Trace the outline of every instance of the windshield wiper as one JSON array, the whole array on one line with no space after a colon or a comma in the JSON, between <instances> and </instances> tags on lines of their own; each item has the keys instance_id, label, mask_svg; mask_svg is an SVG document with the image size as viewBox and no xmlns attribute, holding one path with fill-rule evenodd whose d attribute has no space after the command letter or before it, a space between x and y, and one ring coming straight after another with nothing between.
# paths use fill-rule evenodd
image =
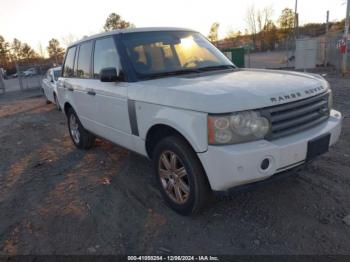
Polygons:
<instances>
[{"instance_id":1,"label":"windshield wiper","mask_svg":"<svg viewBox=\"0 0 350 262\"><path fill-rule=\"evenodd\" d=\"M232 65L216 65L218 66L213 66L201 67L196 70L198 70L202 72L205 71L220 70L231 69L235 69L236 67Z\"/></svg>"},{"instance_id":2,"label":"windshield wiper","mask_svg":"<svg viewBox=\"0 0 350 262\"><path fill-rule=\"evenodd\" d=\"M151 79L163 77L170 76L182 75L187 74L196 73L200 73L201 71L197 69L182 69L184 70L180 70L165 72L156 73L148 75L147 75L143 78L147 79Z\"/></svg>"}]
</instances>

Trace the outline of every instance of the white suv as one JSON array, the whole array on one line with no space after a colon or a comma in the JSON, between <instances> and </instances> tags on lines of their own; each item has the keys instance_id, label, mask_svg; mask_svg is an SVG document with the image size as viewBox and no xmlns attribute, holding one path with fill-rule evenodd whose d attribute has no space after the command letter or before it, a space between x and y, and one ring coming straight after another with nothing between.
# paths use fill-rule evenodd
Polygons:
<instances>
[{"instance_id":1,"label":"white suv","mask_svg":"<svg viewBox=\"0 0 350 262\"><path fill-rule=\"evenodd\" d=\"M275 174L297 167L323 153L338 140L341 130L342 115L332 108L332 94L328 82L319 75L283 71L239 69L199 33L188 29L168 28L140 28L113 31L86 38L68 47L58 87L59 104L67 116L69 131L73 142L78 148L87 149L93 145L95 136L101 137L152 159L162 195L171 208L182 214L189 214L198 211L206 202L211 192L225 195L238 186L277 177Z\"/></svg>"}]
</instances>

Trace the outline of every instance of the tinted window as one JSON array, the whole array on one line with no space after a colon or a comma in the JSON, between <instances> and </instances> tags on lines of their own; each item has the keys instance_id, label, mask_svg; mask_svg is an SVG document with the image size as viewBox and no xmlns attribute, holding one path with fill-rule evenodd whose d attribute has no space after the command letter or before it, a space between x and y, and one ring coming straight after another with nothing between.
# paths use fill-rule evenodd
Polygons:
<instances>
[{"instance_id":1,"label":"tinted window","mask_svg":"<svg viewBox=\"0 0 350 262\"><path fill-rule=\"evenodd\" d=\"M99 78L100 71L104 68L109 67L117 68L118 62L118 55L115 46L113 38L109 37L111 38L106 38L98 40L97 39L95 43L94 58L94 78Z\"/></svg>"},{"instance_id":2,"label":"tinted window","mask_svg":"<svg viewBox=\"0 0 350 262\"><path fill-rule=\"evenodd\" d=\"M76 47L73 47L69 49L66 57L64 68L64 72L63 76L66 77L73 77L74 73L74 68L73 70L74 63L74 59L75 55Z\"/></svg>"},{"instance_id":3,"label":"tinted window","mask_svg":"<svg viewBox=\"0 0 350 262\"><path fill-rule=\"evenodd\" d=\"M90 71L91 55L92 47L92 43L91 41L81 45L79 49L79 53L77 65L77 77L84 78L90 78Z\"/></svg>"}]
</instances>

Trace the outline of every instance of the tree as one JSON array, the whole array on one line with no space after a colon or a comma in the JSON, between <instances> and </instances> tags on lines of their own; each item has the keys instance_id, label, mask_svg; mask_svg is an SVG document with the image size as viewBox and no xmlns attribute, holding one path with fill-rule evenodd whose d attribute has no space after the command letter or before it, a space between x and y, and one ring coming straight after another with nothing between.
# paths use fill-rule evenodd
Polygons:
<instances>
[{"instance_id":1,"label":"tree","mask_svg":"<svg viewBox=\"0 0 350 262\"><path fill-rule=\"evenodd\" d=\"M257 45L258 40L259 40L261 49L262 48L264 48L265 44L265 39L267 31L263 29L265 28L266 30L268 22L271 21L273 13L273 9L271 6L267 6L262 9L255 9L255 6L251 6L247 8L246 19L247 25L251 35L254 47L258 46Z\"/></svg>"},{"instance_id":2,"label":"tree","mask_svg":"<svg viewBox=\"0 0 350 262\"><path fill-rule=\"evenodd\" d=\"M258 34L260 42L260 48L263 50L265 50L267 45L266 41L267 36L270 32L268 31L273 28L270 25L269 27L269 23L272 23L272 20L273 10L271 6L268 6L260 10L257 11L257 16Z\"/></svg>"},{"instance_id":3,"label":"tree","mask_svg":"<svg viewBox=\"0 0 350 262\"><path fill-rule=\"evenodd\" d=\"M12 43L11 46L11 59L14 61L21 61L28 62L31 60L38 58L38 56L36 52L32 49L30 45L26 43L22 43L22 42L15 38Z\"/></svg>"},{"instance_id":4,"label":"tree","mask_svg":"<svg viewBox=\"0 0 350 262\"><path fill-rule=\"evenodd\" d=\"M21 58L27 61L32 59L37 58L37 54L35 52L27 43L23 43L21 47Z\"/></svg>"},{"instance_id":5,"label":"tree","mask_svg":"<svg viewBox=\"0 0 350 262\"><path fill-rule=\"evenodd\" d=\"M278 30L276 26L273 22L272 20L269 20L266 25L263 29L264 35L264 42L267 48L268 48L272 51L275 47L275 45L278 40L277 32Z\"/></svg>"},{"instance_id":6,"label":"tree","mask_svg":"<svg viewBox=\"0 0 350 262\"><path fill-rule=\"evenodd\" d=\"M62 37L61 39L64 45L67 46L71 45L72 44L79 39L77 38L79 37L74 36L74 35L70 33L68 34L67 35Z\"/></svg>"},{"instance_id":7,"label":"tree","mask_svg":"<svg viewBox=\"0 0 350 262\"><path fill-rule=\"evenodd\" d=\"M20 41L17 39L15 37L11 45L12 51L12 58L13 56L14 60L18 60L22 59L21 54L21 49L22 45L21 41Z\"/></svg>"},{"instance_id":8,"label":"tree","mask_svg":"<svg viewBox=\"0 0 350 262\"><path fill-rule=\"evenodd\" d=\"M264 31L263 30L265 27L266 29L267 24L271 21L272 17L272 16L274 12L273 8L270 6L266 6L268 7L265 7L261 10L257 10L257 14L256 16L258 28L258 32Z\"/></svg>"},{"instance_id":9,"label":"tree","mask_svg":"<svg viewBox=\"0 0 350 262\"><path fill-rule=\"evenodd\" d=\"M115 13L111 13L106 20L104 27L103 27L105 31L111 31L116 29L131 28L135 27L135 25L122 19L121 16Z\"/></svg>"},{"instance_id":10,"label":"tree","mask_svg":"<svg viewBox=\"0 0 350 262\"><path fill-rule=\"evenodd\" d=\"M216 22L214 22L211 27L209 32L208 39L212 42L217 42L218 40L218 32L220 24Z\"/></svg>"},{"instance_id":11,"label":"tree","mask_svg":"<svg viewBox=\"0 0 350 262\"><path fill-rule=\"evenodd\" d=\"M253 45L255 48L256 44L257 26L256 18L257 16L256 11L254 6L253 5L249 7L248 8L246 12L246 21L248 28L248 30L252 37Z\"/></svg>"},{"instance_id":12,"label":"tree","mask_svg":"<svg viewBox=\"0 0 350 262\"><path fill-rule=\"evenodd\" d=\"M231 28L227 31L225 39L226 37L226 39L230 39L240 37L242 33L240 32L242 31L236 31Z\"/></svg>"},{"instance_id":13,"label":"tree","mask_svg":"<svg viewBox=\"0 0 350 262\"><path fill-rule=\"evenodd\" d=\"M61 46L60 48L60 44L58 40L54 38L52 38L49 42L47 49L49 56L51 59L55 59L56 64L60 64L58 63L63 60L63 58L65 51Z\"/></svg>"},{"instance_id":14,"label":"tree","mask_svg":"<svg viewBox=\"0 0 350 262\"><path fill-rule=\"evenodd\" d=\"M5 41L4 36L3 38L0 34L0 67L5 67L9 62L10 58L10 54L9 43Z\"/></svg>"},{"instance_id":15,"label":"tree","mask_svg":"<svg viewBox=\"0 0 350 262\"><path fill-rule=\"evenodd\" d=\"M286 34L290 33L292 28L294 27L294 23L295 17L293 10L289 8L284 8L286 9L283 9L278 21L279 23L280 28L283 29Z\"/></svg>"}]
</instances>

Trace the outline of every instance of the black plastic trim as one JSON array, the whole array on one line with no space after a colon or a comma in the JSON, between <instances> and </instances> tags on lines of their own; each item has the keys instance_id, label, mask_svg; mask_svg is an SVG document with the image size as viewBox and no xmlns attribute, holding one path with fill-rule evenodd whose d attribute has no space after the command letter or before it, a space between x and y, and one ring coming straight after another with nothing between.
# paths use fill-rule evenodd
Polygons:
<instances>
[{"instance_id":1,"label":"black plastic trim","mask_svg":"<svg viewBox=\"0 0 350 262\"><path fill-rule=\"evenodd\" d=\"M135 100L131 100L129 99L127 100L128 110L129 118L131 130L132 135L139 136L138 124L137 123L136 109Z\"/></svg>"}]
</instances>

